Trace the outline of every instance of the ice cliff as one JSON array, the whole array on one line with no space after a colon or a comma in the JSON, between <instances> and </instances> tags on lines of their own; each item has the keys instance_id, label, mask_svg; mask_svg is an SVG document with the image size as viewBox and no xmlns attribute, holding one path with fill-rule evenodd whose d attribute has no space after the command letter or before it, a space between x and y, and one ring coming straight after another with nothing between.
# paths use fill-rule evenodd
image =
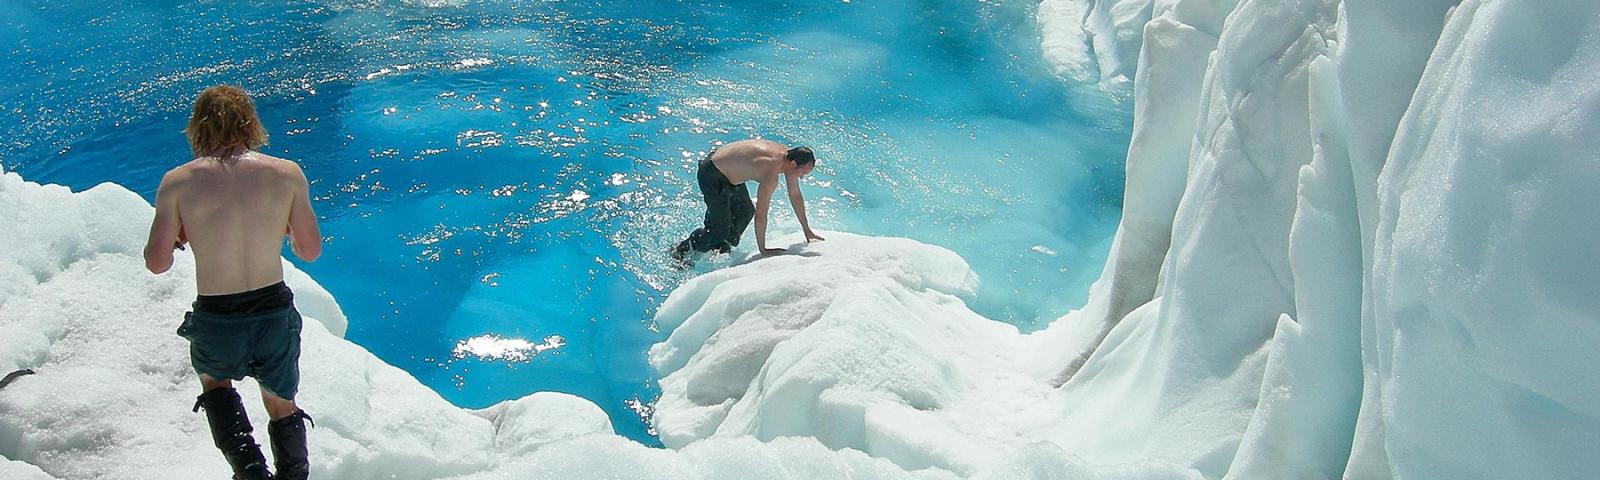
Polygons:
<instances>
[{"instance_id":1,"label":"ice cliff","mask_svg":"<svg viewBox=\"0 0 1600 480\"><path fill-rule=\"evenodd\" d=\"M1592 2L1398 1L1292 2L1155 2L1133 90L1137 123L1128 160L1128 203L1098 304L1087 309L1110 333L1064 390L1105 399L1094 378L1111 374L1147 379L1156 406L1218 399L1211 389L1229 382L1259 383L1259 393L1230 420L1168 417L1153 430L1208 423L1239 437L1217 436L1217 452L1231 461L1195 462L1208 476L1401 478L1580 478L1600 472L1600 464L1583 445L1600 445L1600 379L1590 365L1600 364L1600 270L1592 237L1600 231L1600 219L1590 211L1600 189L1600 6ZM1093 367L1134 346L1174 356L1111 373ZM1147 340L1120 336L1148 330Z\"/></svg>"}]
</instances>

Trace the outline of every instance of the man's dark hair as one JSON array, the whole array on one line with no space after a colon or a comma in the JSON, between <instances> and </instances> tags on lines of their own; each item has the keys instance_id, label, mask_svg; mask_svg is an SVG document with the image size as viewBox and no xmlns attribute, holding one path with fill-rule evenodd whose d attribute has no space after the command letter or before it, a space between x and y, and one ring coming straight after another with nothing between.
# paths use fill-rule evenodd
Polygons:
<instances>
[{"instance_id":1,"label":"man's dark hair","mask_svg":"<svg viewBox=\"0 0 1600 480\"><path fill-rule=\"evenodd\" d=\"M804 146L789 149L786 154L787 159L794 161L797 166L804 166L814 162L815 158L811 149Z\"/></svg>"}]
</instances>

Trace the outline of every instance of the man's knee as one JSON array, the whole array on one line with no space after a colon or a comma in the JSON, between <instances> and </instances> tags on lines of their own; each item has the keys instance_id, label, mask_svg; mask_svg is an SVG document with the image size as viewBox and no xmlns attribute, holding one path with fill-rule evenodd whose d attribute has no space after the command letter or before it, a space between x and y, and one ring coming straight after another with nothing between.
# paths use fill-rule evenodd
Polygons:
<instances>
[{"instance_id":1,"label":"man's knee","mask_svg":"<svg viewBox=\"0 0 1600 480\"><path fill-rule=\"evenodd\" d=\"M261 390L262 399L269 416L272 420L280 419L294 414L299 409L294 401L279 397L263 387Z\"/></svg>"},{"instance_id":2,"label":"man's knee","mask_svg":"<svg viewBox=\"0 0 1600 480\"><path fill-rule=\"evenodd\" d=\"M203 392L207 392L221 388L232 388L232 381L228 379L224 379L218 380L206 374L200 374L199 377Z\"/></svg>"}]
</instances>

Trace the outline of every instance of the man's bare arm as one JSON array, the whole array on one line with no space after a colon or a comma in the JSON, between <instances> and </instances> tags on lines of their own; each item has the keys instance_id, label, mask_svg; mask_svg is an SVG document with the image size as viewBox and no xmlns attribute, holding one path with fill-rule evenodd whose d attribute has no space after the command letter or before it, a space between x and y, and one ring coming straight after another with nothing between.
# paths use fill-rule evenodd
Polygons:
<instances>
[{"instance_id":1,"label":"man's bare arm","mask_svg":"<svg viewBox=\"0 0 1600 480\"><path fill-rule=\"evenodd\" d=\"M182 225L176 198L177 194L173 190L177 188L176 173L169 172L163 178L156 195L154 216L146 245L143 254L147 268L151 273L160 274L169 270L174 263L173 250L178 247L182 230Z\"/></svg>"},{"instance_id":2,"label":"man's bare arm","mask_svg":"<svg viewBox=\"0 0 1600 480\"><path fill-rule=\"evenodd\" d=\"M301 169L296 164L292 167L294 187L294 193L288 221L288 234L292 251L299 258L308 262L314 261L321 255L321 240L319 227L313 210L309 201L308 184Z\"/></svg>"},{"instance_id":3,"label":"man's bare arm","mask_svg":"<svg viewBox=\"0 0 1600 480\"><path fill-rule=\"evenodd\" d=\"M791 175L786 175L786 188L789 200L800 225L807 242L814 240L823 240L823 238L815 234L809 227L803 196L800 187L798 177Z\"/></svg>"}]
</instances>

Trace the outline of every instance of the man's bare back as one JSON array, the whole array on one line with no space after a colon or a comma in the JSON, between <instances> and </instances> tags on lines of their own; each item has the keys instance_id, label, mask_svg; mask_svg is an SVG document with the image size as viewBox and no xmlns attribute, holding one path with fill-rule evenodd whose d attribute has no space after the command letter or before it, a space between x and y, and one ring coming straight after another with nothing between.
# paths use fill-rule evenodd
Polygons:
<instances>
[{"instance_id":1,"label":"man's bare back","mask_svg":"<svg viewBox=\"0 0 1600 480\"><path fill-rule=\"evenodd\" d=\"M751 181L763 182L775 179L783 167L788 147L772 141L760 139L749 139L732 142L718 147L711 156L711 160L722 173L735 185Z\"/></svg>"},{"instance_id":2,"label":"man's bare back","mask_svg":"<svg viewBox=\"0 0 1600 480\"><path fill-rule=\"evenodd\" d=\"M248 93L233 85L208 87L197 96L185 132L193 160L166 173L156 194L155 213L144 254L147 268L156 275L168 271L174 263L173 251L187 243L193 246L198 296L175 333L191 342L187 349L202 391L192 409L204 409L212 440L232 469L232 478L246 480L305 480L310 473L305 427L311 418L293 402L300 386L301 316L293 305L293 291L282 281L281 250L284 235L289 235L295 256L311 262L321 255L320 234L310 205L306 178L297 164L256 152L268 139ZM253 428L233 381L256 378L269 418L268 429L277 477L273 473L252 434Z\"/></svg>"},{"instance_id":3,"label":"man's bare back","mask_svg":"<svg viewBox=\"0 0 1600 480\"><path fill-rule=\"evenodd\" d=\"M283 278L280 256L284 233L289 232L295 255L310 262L320 255L320 234L309 202L307 184L303 172L295 163L256 152L237 149L230 155L199 157L166 173L157 195L157 213L145 255L151 271L165 271L171 265L171 246L186 240L194 251L198 294L219 295L248 291L281 282Z\"/></svg>"}]
</instances>

